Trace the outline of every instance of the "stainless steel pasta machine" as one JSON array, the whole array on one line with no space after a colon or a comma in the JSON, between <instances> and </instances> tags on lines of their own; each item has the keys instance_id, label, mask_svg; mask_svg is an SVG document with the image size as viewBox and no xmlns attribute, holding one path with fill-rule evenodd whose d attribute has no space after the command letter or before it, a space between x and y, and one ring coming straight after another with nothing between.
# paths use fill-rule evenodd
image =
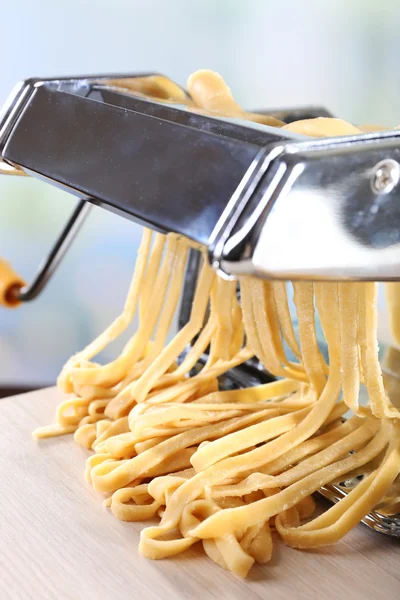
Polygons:
<instances>
[{"instance_id":1,"label":"stainless steel pasta machine","mask_svg":"<svg viewBox=\"0 0 400 600\"><path fill-rule=\"evenodd\" d=\"M76 234L91 204L101 206L162 232L182 234L207 249L210 263L223 277L234 277L244 274L283 279L321 279L400 280L400 130L334 138L312 139L257 123L201 114L188 105L188 93L165 77L165 82L174 88L181 101L172 102L153 85L157 74L140 74L23 80L12 92L0 116L0 172L17 175L32 175L67 190L81 199L29 288L16 291L19 300L29 301L41 291ZM222 386L238 387L270 378L254 361L225 375ZM376 511L364 520L368 525L390 535L400 536L400 515L390 513ZM182 323L187 321L197 270L198 253L193 252L189 262L181 312ZM294 120L331 115L322 107L282 111L263 111L288 123ZM336 482L320 491L336 502L354 482Z\"/></svg>"},{"instance_id":2,"label":"stainless steel pasta machine","mask_svg":"<svg viewBox=\"0 0 400 600\"><path fill-rule=\"evenodd\" d=\"M183 102L170 104L166 98L150 98L142 93L146 76L109 76L27 80L20 83L11 94L0 117L0 170L8 173L33 175L63 188L80 197L82 202L68 224L58 248L51 256L51 266L61 253L85 210L84 201L100 206L164 232L177 232L208 248L210 263L224 276L233 277L244 274L285 279L359 279L388 280L400 278L400 130L324 139L312 139L256 123L200 114L183 103L188 94L179 87ZM279 112L280 118L290 120L329 113L317 111L295 111Z\"/></svg>"}]
</instances>

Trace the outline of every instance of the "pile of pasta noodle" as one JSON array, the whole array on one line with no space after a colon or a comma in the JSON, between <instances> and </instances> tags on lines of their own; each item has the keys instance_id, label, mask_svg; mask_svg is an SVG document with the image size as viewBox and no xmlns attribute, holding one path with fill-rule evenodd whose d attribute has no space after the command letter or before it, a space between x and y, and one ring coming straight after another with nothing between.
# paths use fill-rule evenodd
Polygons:
<instances>
[{"instance_id":1,"label":"pile of pasta noodle","mask_svg":"<svg viewBox=\"0 0 400 600\"><path fill-rule=\"evenodd\" d=\"M168 334L179 304L190 243L174 235L162 236L145 229L124 311L93 343L66 362L57 384L68 395L58 408L56 424L33 432L37 438L73 432L75 441L93 452L87 460L85 476L95 490L105 494L105 503L117 518L127 521L160 520L141 531L140 550L148 558L158 559L175 555L198 543L215 563L244 577L254 563L268 563L273 552L273 533L295 548L312 548L336 542L382 500L400 471L400 414L390 401L384 389L377 348L377 284L293 282L299 333L296 337L290 313L286 283L243 277L240 281L240 304L236 292L236 283L219 279L203 254L189 322L167 344ZM236 104L223 80L215 73L201 70L190 77L188 86L196 110L256 120L258 115L248 115ZM276 378L274 382L245 389L219 391L218 377L255 355ZM313 494L322 486L365 471L369 474L342 500L315 519ZM314 137L358 132L356 128L338 119L317 119L284 127ZM116 360L102 366L92 359L127 329L136 313L139 318L138 328ZM316 313L320 321L329 351L328 363L317 343ZM359 406L360 384L367 388L369 399L367 406ZM201 368L195 367L207 348L207 360ZM351 408L352 416L345 421L341 417Z\"/></svg>"}]
</instances>

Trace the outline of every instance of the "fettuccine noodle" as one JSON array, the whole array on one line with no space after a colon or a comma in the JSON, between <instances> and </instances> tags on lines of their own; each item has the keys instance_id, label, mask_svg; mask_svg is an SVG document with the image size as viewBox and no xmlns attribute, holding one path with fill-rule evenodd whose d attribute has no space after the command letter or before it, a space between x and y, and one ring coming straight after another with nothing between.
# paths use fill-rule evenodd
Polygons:
<instances>
[{"instance_id":1,"label":"fettuccine noodle","mask_svg":"<svg viewBox=\"0 0 400 600\"><path fill-rule=\"evenodd\" d=\"M390 282L385 285L386 291L386 295L389 311L390 327L395 343L400 346L400 283L396 282Z\"/></svg>"},{"instance_id":2,"label":"fettuccine noodle","mask_svg":"<svg viewBox=\"0 0 400 600\"><path fill-rule=\"evenodd\" d=\"M85 477L94 489L105 494L105 503L119 520L144 521L158 517L159 523L142 529L139 551L154 560L179 554L199 541L210 560L244 578L254 563L268 563L273 552L273 530L289 545L298 548L313 548L336 542L383 500L400 470L400 415L385 392L377 351L377 283L294 283L294 299L299 327L297 339L289 310L287 285L244 276L240 279L241 303L237 300L236 285L218 278L203 253L190 319L168 344L168 333L179 304L188 252L188 241L172 235L165 236L145 230L123 313L96 339L67 362L58 379L58 385L68 396L57 409L56 424L33 432L36 438L72 433L76 442L93 451L86 464ZM195 108L232 117L258 119L238 106L220 75L202 70L189 77L188 88ZM315 506L311 495L324 485L375 461L373 470L349 495L317 518L311 519ZM246 389L219 391L218 376L255 355L278 381ZM340 119L323 119L296 122L283 128L316 137L359 133L360 130ZM102 366L92 359L126 330L136 313L140 324L118 358ZM159 97L182 102L182 94L171 85L163 96L161 79L155 79L150 86ZM325 361L317 342L316 311L328 346L329 362ZM369 404L359 405L359 390L362 383L368 390ZM208 347L208 360L199 370L193 368ZM349 408L354 415L344 423L341 417ZM398 317L394 317L394 329L398 332ZM294 358L288 359L285 349L290 349ZM142 91L150 90L140 81Z\"/></svg>"}]
</instances>

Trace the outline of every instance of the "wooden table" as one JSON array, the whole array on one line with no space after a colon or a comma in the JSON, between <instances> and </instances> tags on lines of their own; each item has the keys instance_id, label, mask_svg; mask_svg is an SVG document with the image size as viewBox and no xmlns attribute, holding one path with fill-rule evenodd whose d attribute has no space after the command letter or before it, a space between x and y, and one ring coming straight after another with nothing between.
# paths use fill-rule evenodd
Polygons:
<instances>
[{"instance_id":1,"label":"wooden table","mask_svg":"<svg viewBox=\"0 0 400 600\"><path fill-rule=\"evenodd\" d=\"M138 554L139 531L143 525L119 522L102 505L101 500L84 481L83 473L86 451L74 444L70 436L35 442L31 437L31 431L40 424L51 423L60 395L54 388L40 391L0 400L0 596L1 600L78 600L129 599L140 600L192 598L211 599L313 599L329 600L338 599L389 600L400 599L400 543L359 526L336 546L316 551L301 552L276 544L273 560L267 567L254 566L248 579L243 581L216 566L198 550L194 549L175 559L151 562Z\"/></svg>"}]
</instances>

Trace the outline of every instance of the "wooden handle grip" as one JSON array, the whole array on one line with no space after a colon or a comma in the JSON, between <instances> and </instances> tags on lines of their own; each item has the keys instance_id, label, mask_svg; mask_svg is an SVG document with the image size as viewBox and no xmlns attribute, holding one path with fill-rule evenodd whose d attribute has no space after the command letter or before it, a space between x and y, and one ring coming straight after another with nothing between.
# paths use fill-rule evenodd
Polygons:
<instances>
[{"instance_id":1,"label":"wooden handle grip","mask_svg":"<svg viewBox=\"0 0 400 600\"><path fill-rule=\"evenodd\" d=\"M22 303L18 300L17 293L25 284L24 280L15 272L9 263L0 259L0 305L4 306L8 308L13 308Z\"/></svg>"}]
</instances>

